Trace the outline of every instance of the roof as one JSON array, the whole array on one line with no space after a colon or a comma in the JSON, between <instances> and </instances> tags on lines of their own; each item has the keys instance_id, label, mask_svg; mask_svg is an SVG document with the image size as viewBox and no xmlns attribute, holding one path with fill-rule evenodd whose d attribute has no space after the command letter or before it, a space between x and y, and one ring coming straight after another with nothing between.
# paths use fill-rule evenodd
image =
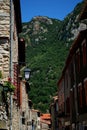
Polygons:
<instances>
[{"instance_id":1,"label":"roof","mask_svg":"<svg viewBox=\"0 0 87 130\"><path fill-rule=\"evenodd\" d=\"M42 120L41 118L40 122L50 125L51 123L51 121Z\"/></svg>"},{"instance_id":2,"label":"roof","mask_svg":"<svg viewBox=\"0 0 87 130\"><path fill-rule=\"evenodd\" d=\"M33 109L30 111L35 112L39 112L39 110Z\"/></svg>"},{"instance_id":3,"label":"roof","mask_svg":"<svg viewBox=\"0 0 87 130\"><path fill-rule=\"evenodd\" d=\"M54 96L53 98L55 102L56 101L58 100L58 96Z\"/></svg>"},{"instance_id":4,"label":"roof","mask_svg":"<svg viewBox=\"0 0 87 130\"><path fill-rule=\"evenodd\" d=\"M58 87L59 85L64 78L63 73L57 83Z\"/></svg>"},{"instance_id":5,"label":"roof","mask_svg":"<svg viewBox=\"0 0 87 130\"><path fill-rule=\"evenodd\" d=\"M43 115L39 117L44 120L47 119L45 120L50 119L51 119L51 115L49 114L43 114Z\"/></svg>"},{"instance_id":6,"label":"roof","mask_svg":"<svg viewBox=\"0 0 87 130\"><path fill-rule=\"evenodd\" d=\"M14 4L15 15L17 26L18 33L20 33L22 30L21 17L21 13L20 0L13 0Z\"/></svg>"}]
</instances>

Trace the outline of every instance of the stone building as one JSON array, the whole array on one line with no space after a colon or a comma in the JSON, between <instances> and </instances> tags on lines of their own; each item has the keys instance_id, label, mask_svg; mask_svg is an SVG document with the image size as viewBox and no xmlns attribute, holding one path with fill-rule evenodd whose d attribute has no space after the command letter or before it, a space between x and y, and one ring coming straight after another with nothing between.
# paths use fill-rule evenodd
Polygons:
<instances>
[{"instance_id":1,"label":"stone building","mask_svg":"<svg viewBox=\"0 0 87 130\"><path fill-rule=\"evenodd\" d=\"M32 109L30 110L31 114L32 127L34 127L34 130L40 130L41 129L40 126L40 111L35 109Z\"/></svg>"},{"instance_id":2,"label":"stone building","mask_svg":"<svg viewBox=\"0 0 87 130\"><path fill-rule=\"evenodd\" d=\"M18 33L22 32L21 31L21 23L20 8L20 4L19 0L17 1L19 2L13 0L11 4L11 0L1 0L0 3L0 70L3 77L4 78L5 78L9 77L9 73L10 69L9 71L10 62L18 62ZM11 58L10 53L10 49L12 49L12 61L10 61Z\"/></svg>"},{"instance_id":3,"label":"stone building","mask_svg":"<svg viewBox=\"0 0 87 130\"><path fill-rule=\"evenodd\" d=\"M64 68L62 72L60 80L58 82L58 104L59 108L58 113L58 129L61 130L87 130L87 28L85 29L80 31L77 37L72 44L72 45L69 52L68 56L66 60ZM79 16L79 20L81 20L81 22L86 21L87 23L87 1L85 0L84 1L84 3L83 8Z\"/></svg>"},{"instance_id":4,"label":"stone building","mask_svg":"<svg viewBox=\"0 0 87 130\"><path fill-rule=\"evenodd\" d=\"M54 96L50 105L50 109L48 110L50 110L50 114L51 122L50 124L51 130L58 130L58 110L59 112L58 99L59 99L58 96Z\"/></svg>"},{"instance_id":5,"label":"stone building","mask_svg":"<svg viewBox=\"0 0 87 130\"><path fill-rule=\"evenodd\" d=\"M20 49L23 51L21 55L22 56L23 54L23 56L22 62L25 62L24 54L25 56L24 40L22 39L20 40L18 36L21 31L21 17L20 4L20 0L0 0L0 84L0 93L5 95L3 97L1 94L0 99L0 129L8 129L19 130L20 128L20 91L20 81L19 77L20 71L21 60L19 56ZM9 78L12 85L13 83L15 87L15 91L13 95L11 93L7 93L4 87L4 83L6 80L7 82ZM21 46L19 45L20 43L21 45Z\"/></svg>"},{"instance_id":6,"label":"stone building","mask_svg":"<svg viewBox=\"0 0 87 130\"><path fill-rule=\"evenodd\" d=\"M20 125L20 129L23 130L27 130L25 129L29 130L28 122L29 120L29 107L28 94L26 90L27 89L25 88L29 86L26 86L26 81L21 80L20 89L21 93L20 91L20 100L21 98L20 103L20 122L19 120Z\"/></svg>"},{"instance_id":7,"label":"stone building","mask_svg":"<svg viewBox=\"0 0 87 130\"><path fill-rule=\"evenodd\" d=\"M50 130L51 128L51 115L48 113L44 113L46 114L42 114L40 117L40 129L43 130Z\"/></svg>"}]
</instances>

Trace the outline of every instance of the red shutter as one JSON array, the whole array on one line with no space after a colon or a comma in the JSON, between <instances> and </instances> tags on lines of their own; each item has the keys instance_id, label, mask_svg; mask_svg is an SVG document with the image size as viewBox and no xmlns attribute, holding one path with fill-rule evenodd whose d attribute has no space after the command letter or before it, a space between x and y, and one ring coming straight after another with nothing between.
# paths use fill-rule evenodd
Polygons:
<instances>
[{"instance_id":1,"label":"red shutter","mask_svg":"<svg viewBox=\"0 0 87 130\"><path fill-rule=\"evenodd\" d=\"M16 88L15 87L14 98L17 99L17 64L14 64L13 69L14 70L13 73L14 71L13 78L13 84L14 84Z\"/></svg>"}]
</instances>

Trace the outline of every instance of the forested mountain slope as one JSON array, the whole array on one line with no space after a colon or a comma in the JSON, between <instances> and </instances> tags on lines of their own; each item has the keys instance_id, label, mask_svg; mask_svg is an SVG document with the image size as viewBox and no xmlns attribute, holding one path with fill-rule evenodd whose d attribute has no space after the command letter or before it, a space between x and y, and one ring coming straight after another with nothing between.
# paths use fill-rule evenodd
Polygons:
<instances>
[{"instance_id":1,"label":"forested mountain slope","mask_svg":"<svg viewBox=\"0 0 87 130\"><path fill-rule=\"evenodd\" d=\"M37 109L42 110L40 111L45 112L49 109L49 105L52 98L56 93L57 91L57 82L61 75L62 70L64 66L65 61L67 57L68 52L71 45L81 29L84 28L86 28L86 24L85 23L81 23L78 21L78 17L81 10L82 6L83 3L79 3L71 13L65 17L66 18L62 21L59 20L46 17L38 16L34 17L31 21L27 23L23 23L23 32L20 36L24 37L26 42L26 62L28 62L28 64L29 68L33 71L31 72L30 85L31 90L29 93L29 98L32 100L34 108Z\"/></svg>"}]
</instances>

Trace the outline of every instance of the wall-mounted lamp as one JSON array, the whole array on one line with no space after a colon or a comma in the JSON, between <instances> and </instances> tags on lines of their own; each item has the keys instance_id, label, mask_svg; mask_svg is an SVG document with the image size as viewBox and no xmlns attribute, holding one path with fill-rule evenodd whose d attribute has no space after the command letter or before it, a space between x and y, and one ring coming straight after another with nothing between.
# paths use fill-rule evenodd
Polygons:
<instances>
[{"instance_id":1,"label":"wall-mounted lamp","mask_svg":"<svg viewBox=\"0 0 87 130\"><path fill-rule=\"evenodd\" d=\"M25 68L24 72L25 76L25 80L29 80L30 76L30 74L31 70L29 68Z\"/></svg>"}]
</instances>

